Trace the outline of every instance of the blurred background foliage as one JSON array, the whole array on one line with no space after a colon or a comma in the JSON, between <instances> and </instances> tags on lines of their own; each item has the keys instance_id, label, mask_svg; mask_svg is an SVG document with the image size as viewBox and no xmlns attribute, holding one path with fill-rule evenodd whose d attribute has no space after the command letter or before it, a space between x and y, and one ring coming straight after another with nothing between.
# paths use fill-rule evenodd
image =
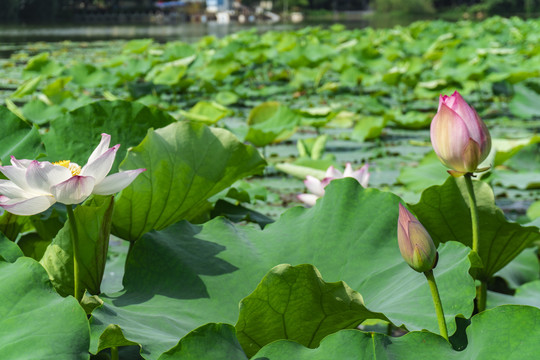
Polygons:
<instances>
[{"instance_id":1,"label":"blurred background foliage","mask_svg":"<svg viewBox=\"0 0 540 360\"><path fill-rule=\"evenodd\" d=\"M309 12L331 11L364 11L373 10L377 13L400 13L405 15L418 14L446 14L445 18L452 17L457 18L483 18L490 15L520 15L528 17L537 15L540 11L540 0L388 0L273 0L273 11L281 11L281 9L300 10ZM71 13L98 8L106 12L125 11L156 11L155 1L149 0L133 0L129 1L105 0L2 0L2 11L0 11L0 22L14 22L37 23L63 21L69 22ZM241 0L242 5L253 7L259 4L261 0Z\"/></svg>"}]
</instances>

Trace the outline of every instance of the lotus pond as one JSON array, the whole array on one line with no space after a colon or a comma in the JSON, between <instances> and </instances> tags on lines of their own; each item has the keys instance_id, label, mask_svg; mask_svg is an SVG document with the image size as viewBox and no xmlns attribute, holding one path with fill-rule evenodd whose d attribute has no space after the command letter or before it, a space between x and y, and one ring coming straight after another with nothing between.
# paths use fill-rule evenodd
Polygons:
<instances>
[{"instance_id":1,"label":"lotus pond","mask_svg":"<svg viewBox=\"0 0 540 360\"><path fill-rule=\"evenodd\" d=\"M294 31L243 31L223 38L205 37L194 43L176 42L158 43L151 40L0 44L0 99L0 171L0 215L0 358L5 359L422 359L534 359L540 350L540 267L538 255L540 235L540 20L494 18L479 22L418 22L403 28L349 30L337 25L327 29L310 27ZM451 96L457 90L489 128L491 151L482 155L482 173L467 168L465 176L450 176L432 146L430 123L440 113L439 94ZM421 233L418 250L429 240L434 246L429 257L430 270L413 271L417 259L399 247ZM312 185L325 185L313 207L303 204L297 195L319 189ZM434 281L444 313L437 310ZM74 179L82 183L74 187L61 185Z\"/></svg>"}]
</instances>

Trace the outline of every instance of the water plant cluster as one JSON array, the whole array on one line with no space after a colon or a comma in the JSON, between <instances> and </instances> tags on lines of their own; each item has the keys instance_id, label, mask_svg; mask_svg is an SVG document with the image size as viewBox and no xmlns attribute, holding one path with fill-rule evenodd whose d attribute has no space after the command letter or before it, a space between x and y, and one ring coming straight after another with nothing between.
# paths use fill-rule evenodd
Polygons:
<instances>
[{"instance_id":1,"label":"water plant cluster","mask_svg":"<svg viewBox=\"0 0 540 360\"><path fill-rule=\"evenodd\" d=\"M0 106L0 272L0 358L108 359L329 359L387 358L408 359L485 359L534 358L539 351L540 291L539 235L540 113L540 51L538 44L540 21L492 18L478 23L417 22L409 26L383 30L348 30L340 26L263 33L246 31L220 39L208 37L192 44L177 42L161 44L145 39L104 45L68 43L30 45L0 61L5 106ZM313 195L305 199L302 179ZM273 218L268 203L282 215Z\"/></svg>"}]
</instances>

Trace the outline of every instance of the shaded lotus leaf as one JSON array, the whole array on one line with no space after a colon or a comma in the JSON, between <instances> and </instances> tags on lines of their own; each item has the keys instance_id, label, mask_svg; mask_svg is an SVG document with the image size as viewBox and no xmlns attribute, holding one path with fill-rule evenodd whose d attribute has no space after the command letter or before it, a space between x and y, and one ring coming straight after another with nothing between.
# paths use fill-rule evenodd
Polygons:
<instances>
[{"instance_id":1,"label":"shaded lotus leaf","mask_svg":"<svg viewBox=\"0 0 540 360\"><path fill-rule=\"evenodd\" d=\"M15 262L11 263L0 261L0 359L19 359L23 357L29 359L63 359L67 360L88 359L89 337L89 327L85 312L73 297L63 298L54 291L46 272L40 264L34 260L26 257L19 257Z\"/></svg>"}]
</instances>

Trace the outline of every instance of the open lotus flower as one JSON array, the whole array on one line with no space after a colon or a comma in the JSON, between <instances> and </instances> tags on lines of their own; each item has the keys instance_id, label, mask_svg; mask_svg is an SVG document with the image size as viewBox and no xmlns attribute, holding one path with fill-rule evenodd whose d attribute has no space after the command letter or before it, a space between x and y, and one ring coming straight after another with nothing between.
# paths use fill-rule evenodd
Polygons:
<instances>
[{"instance_id":1,"label":"open lotus flower","mask_svg":"<svg viewBox=\"0 0 540 360\"><path fill-rule=\"evenodd\" d=\"M34 160L18 160L11 156L11 166L1 166L0 171L10 180L0 180L0 206L9 212L19 215L34 215L46 210L56 202L62 203L67 205L80 203L92 194L105 195L113 194L127 187L144 169L130 170L107 176L113 164L119 144L109 148L110 135L102 133L102 138L100 143L90 156L86 165L81 168L78 164L66 160L53 163L47 161L41 162Z\"/></svg>"},{"instance_id":2,"label":"open lotus flower","mask_svg":"<svg viewBox=\"0 0 540 360\"><path fill-rule=\"evenodd\" d=\"M479 117L474 109L468 105L457 91L451 96L440 96L438 112L432 121L430 132L432 145L437 155L443 164L452 170L448 172L454 176L459 176L477 171L478 165L485 160L491 149L491 138L487 127ZM487 169L478 169L478 171L488 170Z\"/></svg>"},{"instance_id":3,"label":"open lotus flower","mask_svg":"<svg viewBox=\"0 0 540 360\"><path fill-rule=\"evenodd\" d=\"M347 163L343 173L331 166L326 171L325 177L322 181L312 176L308 175L304 181L306 187L312 194L300 194L296 197L307 205L311 206L315 205L317 199L325 194L325 187L333 180L346 177L355 178L365 189L368 185L369 179L368 164L363 165L360 169L353 171L351 164Z\"/></svg>"},{"instance_id":4,"label":"open lotus flower","mask_svg":"<svg viewBox=\"0 0 540 360\"><path fill-rule=\"evenodd\" d=\"M402 256L410 267L419 272L425 272L434 268L437 261L437 251L431 237L424 227L412 213L410 213L400 202L399 207L399 211L397 235L399 248Z\"/></svg>"}]
</instances>

